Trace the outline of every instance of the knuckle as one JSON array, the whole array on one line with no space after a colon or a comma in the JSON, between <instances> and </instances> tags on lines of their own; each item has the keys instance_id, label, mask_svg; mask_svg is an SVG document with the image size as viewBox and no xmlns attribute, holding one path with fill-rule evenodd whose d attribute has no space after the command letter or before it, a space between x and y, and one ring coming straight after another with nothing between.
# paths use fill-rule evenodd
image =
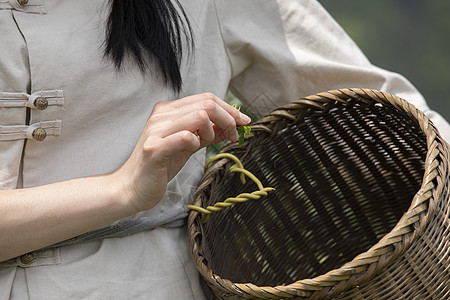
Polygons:
<instances>
[{"instance_id":1,"label":"knuckle","mask_svg":"<svg viewBox=\"0 0 450 300\"><path fill-rule=\"evenodd\" d=\"M183 144L188 145L194 145L196 142L196 136L192 133L188 131L182 131L184 132L180 133L180 139Z\"/></svg>"},{"instance_id":2,"label":"knuckle","mask_svg":"<svg viewBox=\"0 0 450 300\"><path fill-rule=\"evenodd\" d=\"M205 101L204 99L201 105L202 109L208 112L212 112L216 110L217 109L217 105L215 101L211 99L206 99Z\"/></svg>"},{"instance_id":3,"label":"knuckle","mask_svg":"<svg viewBox=\"0 0 450 300\"><path fill-rule=\"evenodd\" d=\"M209 118L208 113L204 110L199 110L195 112L195 119L199 121L200 123L209 122Z\"/></svg>"},{"instance_id":4,"label":"knuckle","mask_svg":"<svg viewBox=\"0 0 450 300\"><path fill-rule=\"evenodd\" d=\"M180 140L184 143L190 142L191 138L191 134L187 131L184 131L180 132Z\"/></svg>"},{"instance_id":5,"label":"knuckle","mask_svg":"<svg viewBox=\"0 0 450 300\"><path fill-rule=\"evenodd\" d=\"M165 120L165 116L163 114L159 113L152 113L149 119L149 121L153 123L157 123L161 121Z\"/></svg>"},{"instance_id":6,"label":"knuckle","mask_svg":"<svg viewBox=\"0 0 450 300\"><path fill-rule=\"evenodd\" d=\"M154 156L158 151L158 147L157 147L156 143L152 143L144 146L144 155L148 157Z\"/></svg>"},{"instance_id":7,"label":"knuckle","mask_svg":"<svg viewBox=\"0 0 450 300\"><path fill-rule=\"evenodd\" d=\"M153 110L153 112L157 112L162 110L167 104L168 101L161 101L159 102L158 102L154 105Z\"/></svg>"},{"instance_id":8,"label":"knuckle","mask_svg":"<svg viewBox=\"0 0 450 300\"><path fill-rule=\"evenodd\" d=\"M202 92L201 96L203 99L207 99L214 100L216 97L213 93L207 92L203 93Z\"/></svg>"},{"instance_id":9,"label":"knuckle","mask_svg":"<svg viewBox=\"0 0 450 300\"><path fill-rule=\"evenodd\" d=\"M234 120L235 119L229 118L225 126L224 131L230 132L230 133L235 131L236 129L236 124Z\"/></svg>"}]
</instances>

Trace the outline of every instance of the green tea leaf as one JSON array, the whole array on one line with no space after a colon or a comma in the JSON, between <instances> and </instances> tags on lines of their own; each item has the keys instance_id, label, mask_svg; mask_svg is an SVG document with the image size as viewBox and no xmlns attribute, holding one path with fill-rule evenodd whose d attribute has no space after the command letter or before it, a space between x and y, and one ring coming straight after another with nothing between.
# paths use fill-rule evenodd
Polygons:
<instances>
[{"instance_id":1,"label":"green tea leaf","mask_svg":"<svg viewBox=\"0 0 450 300\"><path fill-rule=\"evenodd\" d=\"M243 126L244 130L244 134L246 138L247 137L250 135L251 127L249 126Z\"/></svg>"},{"instance_id":2,"label":"green tea leaf","mask_svg":"<svg viewBox=\"0 0 450 300\"><path fill-rule=\"evenodd\" d=\"M239 146L242 146L244 143L244 139L250 135L251 128L249 127L251 126L237 126L237 130L239 135L239 139L238 142ZM239 110L240 112L240 107L237 106L237 104L233 104L233 107Z\"/></svg>"},{"instance_id":3,"label":"green tea leaf","mask_svg":"<svg viewBox=\"0 0 450 300\"><path fill-rule=\"evenodd\" d=\"M239 139L238 142L241 147L244 143L244 139L250 135L251 127L249 126L238 126L237 129L239 135Z\"/></svg>"}]
</instances>

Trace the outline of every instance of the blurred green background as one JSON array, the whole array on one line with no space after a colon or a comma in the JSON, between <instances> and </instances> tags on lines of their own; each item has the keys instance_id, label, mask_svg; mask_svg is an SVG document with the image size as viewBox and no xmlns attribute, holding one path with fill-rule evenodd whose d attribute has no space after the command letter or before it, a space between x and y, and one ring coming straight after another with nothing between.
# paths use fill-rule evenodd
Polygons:
<instances>
[{"instance_id":1,"label":"blurred green background","mask_svg":"<svg viewBox=\"0 0 450 300\"><path fill-rule=\"evenodd\" d=\"M354 40L373 64L382 68L402 74L414 84L427 100L429 106L450 121L450 91L446 89L450 84L450 0L358 0L318 0ZM208 157L216 153L224 145L222 143L208 148ZM243 104L229 92L225 100L233 104ZM251 115L251 111L242 106L244 112Z\"/></svg>"},{"instance_id":2,"label":"blurred green background","mask_svg":"<svg viewBox=\"0 0 450 300\"><path fill-rule=\"evenodd\" d=\"M450 93L447 89L450 85L450 1L446 0L358 0L318 0L354 40L373 64L388 70L397 72L409 79L424 96L432 109L438 112L450 122Z\"/></svg>"}]
</instances>

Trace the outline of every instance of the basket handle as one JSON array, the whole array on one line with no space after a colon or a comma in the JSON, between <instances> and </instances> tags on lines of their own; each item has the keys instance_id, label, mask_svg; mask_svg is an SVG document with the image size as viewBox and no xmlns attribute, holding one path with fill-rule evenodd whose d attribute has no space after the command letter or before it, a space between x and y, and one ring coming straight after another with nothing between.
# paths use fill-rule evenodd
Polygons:
<instances>
[{"instance_id":1,"label":"basket handle","mask_svg":"<svg viewBox=\"0 0 450 300\"><path fill-rule=\"evenodd\" d=\"M244 168L240 160L235 156L229 153L221 153L214 156L207 161L205 165L205 169L215 160L222 158L227 158L232 160L237 163L231 166L230 170L230 174L235 172L242 173L240 177L242 184L246 184L245 177L246 175L248 177L257 184L259 190L255 191L251 193L242 193L234 197L230 197L226 199L222 202L216 202L213 206L209 206L205 208L195 205L186 205L186 208L205 214L205 216L202 222L205 223L209 218L211 213L219 211L225 208L230 207L237 203L245 202L251 199L258 199L262 197L275 190L274 188L270 187L264 187L259 179L250 172Z\"/></svg>"}]
</instances>

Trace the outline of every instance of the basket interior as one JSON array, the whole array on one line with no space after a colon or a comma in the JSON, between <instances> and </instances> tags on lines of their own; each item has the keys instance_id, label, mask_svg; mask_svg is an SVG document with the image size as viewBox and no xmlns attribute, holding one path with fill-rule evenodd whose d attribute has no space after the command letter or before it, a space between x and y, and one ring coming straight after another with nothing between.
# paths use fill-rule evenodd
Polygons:
<instances>
[{"instance_id":1,"label":"basket interior","mask_svg":"<svg viewBox=\"0 0 450 300\"><path fill-rule=\"evenodd\" d=\"M272 138L255 133L255 137L250 139L245 152L233 151L235 155L241 158L245 168L255 174L264 185L276 188L275 192L258 200L251 200L212 214L210 220L203 225L203 250L208 266L216 274L235 283L249 282L261 286L272 286L289 284L302 279L315 277L337 268L368 249L393 228L409 206L414 195L420 188L424 171L424 163L427 150L425 136L417 124L406 115L389 107L358 102L351 102L345 105L338 103L330 104L325 111L311 111L294 125L282 120L276 126L282 128ZM256 186L250 179L244 186L240 181L238 173L215 181L211 185L208 206L240 193L258 190Z\"/></svg>"}]
</instances>

